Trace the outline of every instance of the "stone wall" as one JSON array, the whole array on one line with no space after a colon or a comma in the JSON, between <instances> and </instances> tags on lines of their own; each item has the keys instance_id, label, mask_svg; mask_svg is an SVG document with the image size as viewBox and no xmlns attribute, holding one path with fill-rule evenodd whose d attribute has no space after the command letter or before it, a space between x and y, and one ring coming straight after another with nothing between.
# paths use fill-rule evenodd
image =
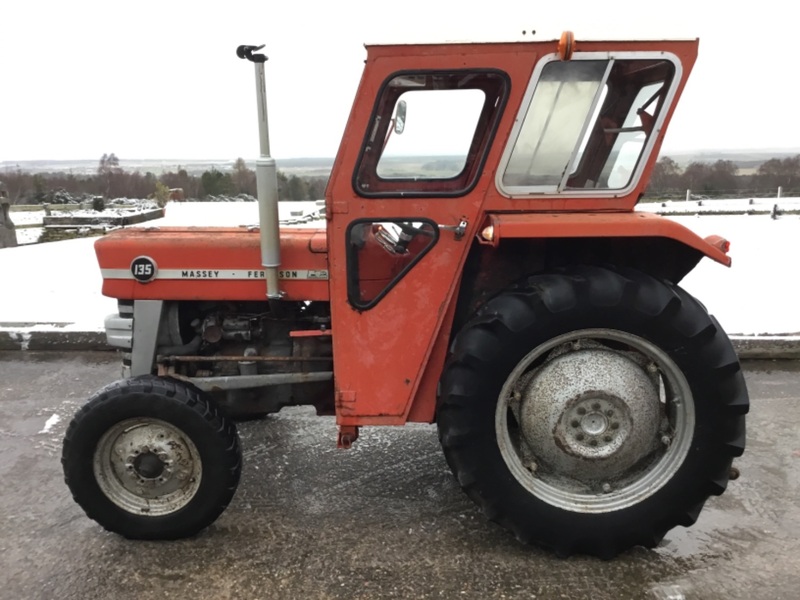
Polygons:
<instances>
[{"instance_id":1,"label":"stone wall","mask_svg":"<svg viewBox=\"0 0 800 600\"><path fill-rule=\"evenodd\" d=\"M15 247L17 246L17 239L15 226L10 217L10 202L5 198L0 197L0 248Z\"/></svg>"}]
</instances>

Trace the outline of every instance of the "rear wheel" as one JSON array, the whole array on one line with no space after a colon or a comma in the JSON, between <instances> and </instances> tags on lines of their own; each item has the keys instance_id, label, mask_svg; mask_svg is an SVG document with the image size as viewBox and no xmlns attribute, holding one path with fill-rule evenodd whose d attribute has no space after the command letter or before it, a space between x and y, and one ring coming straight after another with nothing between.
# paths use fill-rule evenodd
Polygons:
<instances>
[{"instance_id":1,"label":"rear wheel","mask_svg":"<svg viewBox=\"0 0 800 600\"><path fill-rule=\"evenodd\" d=\"M678 287L638 272L592 267L574 267L555 274L531 276L524 284L491 300L457 336L442 382L438 421L440 436L447 460L465 490L489 517L513 531L520 540L548 547L563 555L579 552L609 558L635 545L655 546L672 526L693 524L709 494L721 494L727 484L732 458L743 452L748 397L738 360L725 333L699 302Z\"/></svg>"},{"instance_id":2,"label":"rear wheel","mask_svg":"<svg viewBox=\"0 0 800 600\"><path fill-rule=\"evenodd\" d=\"M95 394L73 419L65 436L62 459L66 481L76 501L90 517L107 529L129 538L148 539L173 539L193 535L214 521L230 502L239 481L241 458L238 436L232 423L223 417L204 394L192 386L172 380L147 375L114 383Z\"/></svg>"}]
</instances>

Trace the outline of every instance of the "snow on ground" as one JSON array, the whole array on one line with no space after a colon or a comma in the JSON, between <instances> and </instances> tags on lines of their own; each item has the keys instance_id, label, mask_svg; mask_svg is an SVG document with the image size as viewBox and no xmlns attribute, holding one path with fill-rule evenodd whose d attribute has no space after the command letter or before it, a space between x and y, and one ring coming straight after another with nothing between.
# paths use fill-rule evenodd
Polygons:
<instances>
[{"instance_id":1,"label":"snow on ground","mask_svg":"<svg viewBox=\"0 0 800 600\"><path fill-rule=\"evenodd\" d=\"M18 228L17 227L16 232L17 243L21 245L34 244L38 242L43 232L43 227L30 227L22 229Z\"/></svg>"},{"instance_id":2,"label":"snow on ground","mask_svg":"<svg viewBox=\"0 0 800 600\"><path fill-rule=\"evenodd\" d=\"M47 212L43 209L32 211L12 211L11 218L16 227L16 233L17 243L21 245L36 244L43 232L43 227L31 227L31 225L42 225ZM116 199L111 202L100 215L108 217L122 217L157 208L155 201L147 200ZM50 217L97 217L98 213L93 210L60 210L58 205L51 205Z\"/></svg>"},{"instance_id":3,"label":"snow on ground","mask_svg":"<svg viewBox=\"0 0 800 600\"><path fill-rule=\"evenodd\" d=\"M731 242L732 265L730 269L706 258L681 282L682 286L701 301L729 333L754 334L792 334L800 332L800 289L796 282L797 267L794 262L797 255L796 244L800 236L800 215L788 215L773 219L766 215L671 217L702 237L713 234L721 235Z\"/></svg>"},{"instance_id":4,"label":"snow on ground","mask_svg":"<svg viewBox=\"0 0 800 600\"><path fill-rule=\"evenodd\" d=\"M42 225L45 214L44 210L36 211L15 211L11 213L11 218L16 227L16 233L17 243L22 245L37 243L43 231L42 227L22 227L29 225Z\"/></svg>"},{"instance_id":5,"label":"snow on ground","mask_svg":"<svg viewBox=\"0 0 800 600\"><path fill-rule=\"evenodd\" d=\"M35 327L26 326L22 329L59 329L64 328L75 331L102 331L104 316L116 310L116 300L102 296L101 291L102 280L93 250L94 237L0 249L0 279L3 283L0 299L0 328L14 323L39 324Z\"/></svg>"},{"instance_id":6,"label":"snow on ground","mask_svg":"<svg viewBox=\"0 0 800 600\"><path fill-rule=\"evenodd\" d=\"M772 220L768 215L705 215L671 217L703 237L712 234L721 235L731 241L732 268L728 269L706 258L681 284L691 293L700 299L730 334L795 334L800 332L800 318L794 274L795 243L800 237L800 215L784 215ZM11 248L0 250L0 281L4 282L0 299L0 328L39 330L60 328L78 331L102 331L104 316L116 311L116 301L102 296L100 292L102 282L93 249L94 237ZM237 226L257 224L257 206L253 203L186 203L168 204L165 218L148 222L144 226L197 225ZM299 226L324 226L324 222L308 220L316 207L315 202L281 204L281 220L295 220Z\"/></svg>"},{"instance_id":7,"label":"snow on ground","mask_svg":"<svg viewBox=\"0 0 800 600\"><path fill-rule=\"evenodd\" d=\"M23 225L38 224L42 224L45 213L46 212L43 210L27 211L14 211L10 213L11 218L13 222L18 228Z\"/></svg>"},{"instance_id":8,"label":"snow on ground","mask_svg":"<svg viewBox=\"0 0 800 600\"><path fill-rule=\"evenodd\" d=\"M768 214L774 209L779 211L796 212L800 211L800 198L793 197L783 198L774 198L704 199L642 203L637 206L637 210L650 212L667 213L673 215L690 215L698 213L707 214L728 214L734 212L757 214L761 213Z\"/></svg>"},{"instance_id":9,"label":"snow on ground","mask_svg":"<svg viewBox=\"0 0 800 600\"><path fill-rule=\"evenodd\" d=\"M211 224L224 227L258 226L259 219L257 202L172 202L167 205L164 218L148 222L148 225L171 226L206 226ZM325 223L315 219L318 215L318 210L324 206L324 202L304 201L306 202L279 202L279 218L282 225L302 226L306 225L323 228Z\"/></svg>"}]
</instances>

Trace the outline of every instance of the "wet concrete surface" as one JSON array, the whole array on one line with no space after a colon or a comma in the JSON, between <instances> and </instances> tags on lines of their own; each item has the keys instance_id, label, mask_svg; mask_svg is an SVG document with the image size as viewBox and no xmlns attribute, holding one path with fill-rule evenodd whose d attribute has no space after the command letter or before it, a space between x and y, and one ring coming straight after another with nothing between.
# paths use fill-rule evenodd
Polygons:
<instances>
[{"instance_id":1,"label":"wet concrete surface","mask_svg":"<svg viewBox=\"0 0 800 600\"><path fill-rule=\"evenodd\" d=\"M742 473L722 497L710 499L694 528L673 530L657 550L635 549L609 562L579 556L564 560L517 543L508 533L485 520L456 484L442 456L433 425L365 429L352 451L335 450L335 422L299 408L239 426L245 458L242 482L230 507L212 527L193 539L170 542L131 542L102 530L73 503L61 476L60 442L70 417L92 392L116 378L120 364L111 353L14 353L0 353L0 599L100 598L464 598L709 599L796 600L800 595L800 374L797 363L752 363L745 367L752 400L747 451L736 463Z\"/></svg>"}]
</instances>

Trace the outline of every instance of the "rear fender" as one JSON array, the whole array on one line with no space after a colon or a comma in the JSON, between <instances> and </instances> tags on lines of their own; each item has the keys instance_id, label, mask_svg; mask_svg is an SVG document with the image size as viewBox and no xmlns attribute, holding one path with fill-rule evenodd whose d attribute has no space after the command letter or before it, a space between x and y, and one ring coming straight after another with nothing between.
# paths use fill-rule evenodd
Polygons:
<instances>
[{"instance_id":1,"label":"rear fender","mask_svg":"<svg viewBox=\"0 0 800 600\"><path fill-rule=\"evenodd\" d=\"M729 242L718 236L701 237L676 222L650 213L625 213L495 214L487 216L480 227L464 268L454 323L455 332L487 300L525 276L569 265L584 264L625 266L677 284L706 256L728 267L732 260L727 254Z\"/></svg>"},{"instance_id":2,"label":"rear fender","mask_svg":"<svg viewBox=\"0 0 800 600\"><path fill-rule=\"evenodd\" d=\"M672 220L653 214L641 212L619 213L558 213L536 214L494 214L488 216L479 232L479 241L496 247L505 239L600 238L663 238L670 239L695 250L702 256L706 256L725 266L731 266L731 259L727 254L730 242L718 236L700 237L687 228Z\"/></svg>"}]
</instances>

